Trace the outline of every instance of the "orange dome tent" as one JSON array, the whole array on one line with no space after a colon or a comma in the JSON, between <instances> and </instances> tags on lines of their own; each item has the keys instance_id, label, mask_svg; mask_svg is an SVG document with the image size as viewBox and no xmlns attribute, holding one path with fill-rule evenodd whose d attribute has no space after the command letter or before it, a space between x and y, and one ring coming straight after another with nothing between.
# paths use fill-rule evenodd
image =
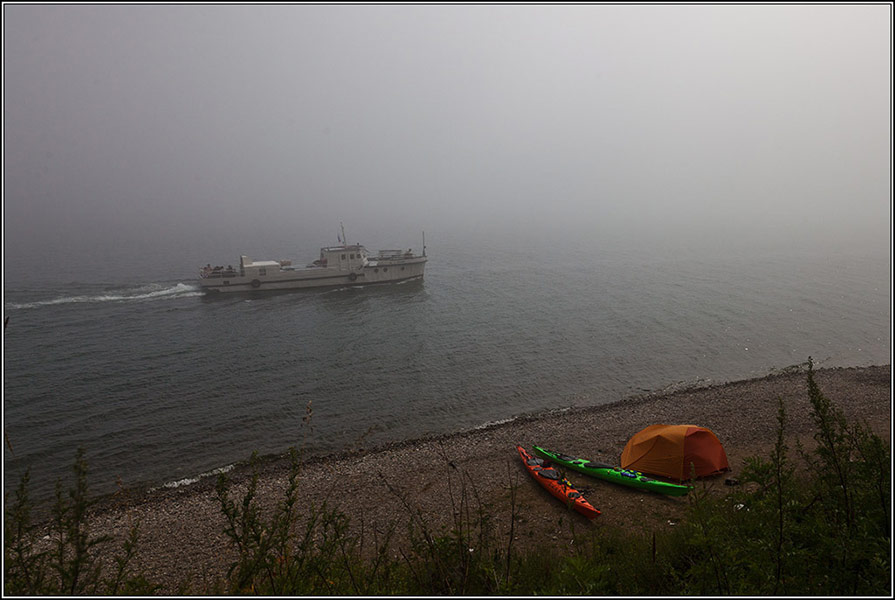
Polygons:
<instances>
[{"instance_id":1,"label":"orange dome tent","mask_svg":"<svg viewBox=\"0 0 895 600\"><path fill-rule=\"evenodd\" d=\"M678 480L690 479L693 467L697 477L711 475L730 470L726 454L718 438L708 429L692 425L672 425L658 424L647 427L636 434L628 441L621 456L621 467L655 475L659 475Z\"/></svg>"}]
</instances>

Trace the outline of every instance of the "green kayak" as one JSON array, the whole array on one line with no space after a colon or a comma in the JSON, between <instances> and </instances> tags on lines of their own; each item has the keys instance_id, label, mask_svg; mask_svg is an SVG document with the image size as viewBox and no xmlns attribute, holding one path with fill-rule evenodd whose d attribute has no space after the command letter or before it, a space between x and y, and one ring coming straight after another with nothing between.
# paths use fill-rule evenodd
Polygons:
<instances>
[{"instance_id":1,"label":"green kayak","mask_svg":"<svg viewBox=\"0 0 895 600\"><path fill-rule=\"evenodd\" d=\"M534 453L549 461L561 466L604 480L639 489L663 494L671 496L682 496L687 494L690 488L689 486L670 483L650 478L637 471L624 469L601 463L593 462L587 460L549 451L537 446L533 446Z\"/></svg>"}]
</instances>

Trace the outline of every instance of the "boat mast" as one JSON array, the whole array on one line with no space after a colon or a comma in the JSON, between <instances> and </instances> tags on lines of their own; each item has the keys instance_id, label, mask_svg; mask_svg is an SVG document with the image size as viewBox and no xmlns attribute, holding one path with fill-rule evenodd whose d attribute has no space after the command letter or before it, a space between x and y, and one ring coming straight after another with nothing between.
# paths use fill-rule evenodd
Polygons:
<instances>
[{"instance_id":1,"label":"boat mast","mask_svg":"<svg viewBox=\"0 0 895 600\"><path fill-rule=\"evenodd\" d=\"M344 230L344 226L342 222L340 220L340 225L341 229L343 246L347 247L347 239Z\"/></svg>"},{"instance_id":2,"label":"boat mast","mask_svg":"<svg viewBox=\"0 0 895 600\"><path fill-rule=\"evenodd\" d=\"M423 249L422 256L425 257L426 255L425 235L425 233L423 230L422 235L422 239Z\"/></svg>"}]
</instances>

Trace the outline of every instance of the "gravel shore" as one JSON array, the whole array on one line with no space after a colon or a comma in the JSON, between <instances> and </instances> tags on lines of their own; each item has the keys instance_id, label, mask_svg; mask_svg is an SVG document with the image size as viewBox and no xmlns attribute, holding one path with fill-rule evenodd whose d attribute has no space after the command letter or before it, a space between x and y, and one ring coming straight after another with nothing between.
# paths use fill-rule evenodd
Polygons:
<instances>
[{"instance_id":1,"label":"gravel shore","mask_svg":"<svg viewBox=\"0 0 895 600\"><path fill-rule=\"evenodd\" d=\"M796 439L808 447L813 443L805 372L787 372L753 380L640 396L611 404L522 417L499 425L449 435L392 444L387 447L306 460L302 466L300 500L302 507L326 503L350 516L354 527L362 524L369 536L384 532L389 523L409 521L409 510L419 511L431 529L451 526L451 496L456 499L462 485L492 508L499 536L508 533L511 489L515 488L517 508L522 517L514 529L519 548L536 544L570 544L573 529L579 532L596 527L638 527L648 531L676 525L686 506L687 498L670 498L611 485L571 472L566 475L603 514L592 522L568 513L527 475L513 447L518 443L528 448L536 444L573 455L616 464L627 440L642 428L657 423L700 425L713 431L725 447L732 472L699 482L713 493L727 493L725 479L736 478L748 456L768 456L776 435L778 398L784 398L788 417L787 437L793 456ZM141 537L137 560L151 580L162 584L168 594L186 582L190 593L201 593L224 575L234 555L223 532L225 524L215 493L213 476L188 486L117 494L100 503L91 518L91 532L123 539L133 523L140 522ZM865 421L886 440L891 440L891 368L887 366L823 369L814 372L822 392L849 418ZM266 506L274 506L283 496L289 471L288 457L267 457L259 462L258 499ZM246 465L239 465L227 474L234 483L234 498L252 472Z\"/></svg>"}]
</instances>

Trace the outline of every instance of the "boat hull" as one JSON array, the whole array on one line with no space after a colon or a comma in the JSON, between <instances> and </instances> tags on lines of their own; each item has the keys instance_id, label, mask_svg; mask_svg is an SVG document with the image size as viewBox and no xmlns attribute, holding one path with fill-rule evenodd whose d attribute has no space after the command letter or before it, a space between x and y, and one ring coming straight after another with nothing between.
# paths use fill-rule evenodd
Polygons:
<instances>
[{"instance_id":1,"label":"boat hull","mask_svg":"<svg viewBox=\"0 0 895 600\"><path fill-rule=\"evenodd\" d=\"M546 450L535 445L532 450L537 456L562 466L603 480L638 489L662 494L670 496L683 496L689 492L690 487L656 480L645 476L640 472L607 465Z\"/></svg>"},{"instance_id":2,"label":"boat hull","mask_svg":"<svg viewBox=\"0 0 895 600\"><path fill-rule=\"evenodd\" d=\"M264 274L241 275L238 271L222 273L200 279L201 288L210 293L255 292L333 287L354 286L397 282L422 278L426 261L425 256L386 263L380 262L351 270L322 267L312 267L301 269L286 269L274 270Z\"/></svg>"}]
</instances>

